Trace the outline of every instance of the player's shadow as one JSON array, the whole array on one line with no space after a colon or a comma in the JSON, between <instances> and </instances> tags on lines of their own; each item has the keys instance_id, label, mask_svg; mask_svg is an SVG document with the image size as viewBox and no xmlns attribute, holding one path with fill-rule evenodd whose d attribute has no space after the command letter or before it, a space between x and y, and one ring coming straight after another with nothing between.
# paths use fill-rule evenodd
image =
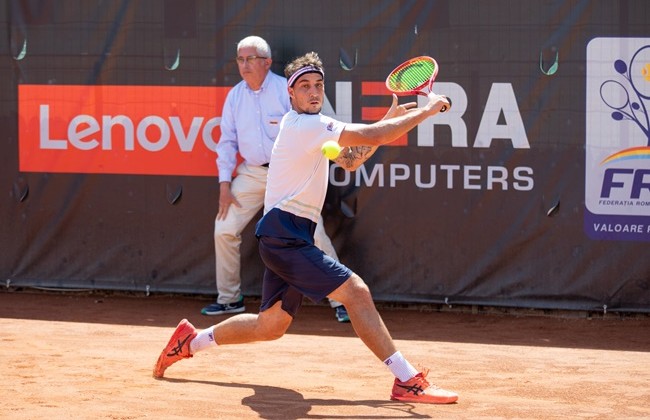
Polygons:
<instances>
[{"instance_id":1,"label":"player's shadow","mask_svg":"<svg viewBox=\"0 0 650 420\"><path fill-rule=\"evenodd\" d=\"M294 390L279 387L251 384L242 384L200 380L194 380L171 378L161 378L161 380L176 383L194 383L233 388L245 388L253 390L254 394L242 399L242 404L257 413L260 418L272 420L326 419L413 419L432 418L428 415L414 412L416 405L386 400L350 400L315 398L305 399L302 394ZM369 407L375 411L380 410L385 411L385 414L351 415L326 415L310 414L314 406L342 406Z\"/></svg>"}]
</instances>

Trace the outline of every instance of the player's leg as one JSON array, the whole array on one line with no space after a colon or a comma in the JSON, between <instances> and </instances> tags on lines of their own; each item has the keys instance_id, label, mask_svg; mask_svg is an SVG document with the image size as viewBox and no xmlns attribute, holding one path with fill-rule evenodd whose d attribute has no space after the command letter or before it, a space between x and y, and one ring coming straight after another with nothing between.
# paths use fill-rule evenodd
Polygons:
<instances>
[{"instance_id":1,"label":"player's leg","mask_svg":"<svg viewBox=\"0 0 650 420\"><path fill-rule=\"evenodd\" d=\"M278 339L286 332L302 302L303 296L297 289L292 287L273 271L266 267L262 284L262 301L259 314L242 314L236 315L202 331L197 331L191 323L184 319L178 325L167 345L162 351L154 368L154 377L162 377L167 368L181 359L193 357L195 353L218 345L237 344L259 341L266 341ZM274 254L274 249L267 249L264 255L268 256ZM322 255L322 251L312 246L313 249ZM281 252L280 258L287 255Z\"/></svg>"},{"instance_id":2,"label":"player's leg","mask_svg":"<svg viewBox=\"0 0 650 420\"><path fill-rule=\"evenodd\" d=\"M391 399L402 401L440 404L453 403L459 398L457 394L440 388L429 383L426 378L428 371L418 372L403 356L397 349L389 332L376 308L368 287L358 275L353 274L349 279L333 292L329 296L342 302L347 307L354 330L368 348L382 361L386 364L395 376L395 380L391 394Z\"/></svg>"},{"instance_id":3,"label":"player's leg","mask_svg":"<svg viewBox=\"0 0 650 420\"><path fill-rule=\"evenodd\" d=\"M211 327L201 331L196 330L190 322L184 319L179 323L166 346L161 353L154 368L153 377L162 378L167 368L180 360L193 357L196 352L220 345L237 344L259 341L268 341L282 337L294 318L282 309L282 302L278 301L271 307L257 315L249 314L239 314L225 320Z\"/></svg>"},{"instance_id":4,"label":"player's leg","mask_svg":"<svg viewBox=\"0 0 650 420\"><path fill-rule=\"evenodd\" d=\"M292 288L277 274L267 267L264 272L262 284L262 296L259 315L245 314L240 314L225 320L215 326L209 331L217 345L228 344L236 344L257 341L267 341L280 338L286 331L302 302L303 296L296 289Z\"/></svg>"},{"instance_id":5,"label":"player's leg","mask_svg":"<svg viewBox=\"0 0 650 420\"><path fill-rule=\"evenodd\" d=\"M282 309L282 302L278 301L268 309L256 315L250 314L240 314L229 318L221 322L214 326L214 338L217 345L236 344L259 341L268 341L277 339L283 336L294 318Z\"/></svg>"},{"instance_id":6,"label":"player's leg","mask_svg":"<svg viewBox=\"0 0 650 420\"><path fill-rule=\"evenodd\" d=\"M217 302L205 307L201 312L206 315L216 315L227 313L243 312L244 308L241 294L241 261L240 248L242 240L241 233L261 208L263 204L267 172L267 168L255 167L242 163L237 170L237 176L232 180L231 191L242 207L231 205L225 220L215 220L214 230L216 283L218 294Z\"/></svg>"},{"instance_id":7,"label":"player's leg","mask_svg":"<svg viewBox=\"0 0 650 420\"><path fill-rule=\"evenodd\" d=\"M389 332L376 308L368 287L358 275L353 274L350 278L337 289L328 296L343 303L347 308L354 330L364 343L382 362L397 351Z\"/></svg>"},{"instance_id":8,"label":"player's leg","mask_svg":"<svg viewBox=\"0 0 650 420\"><path fill-rule=\"evenodd\" d=\"M262 308L282 296L283 309L289 314L295 316L301 300L295 298L305 296L317 302L328 296L340 301L351 309L350 316L354 328L358 335L371 351L386 364L396 377L391 398L403 401L434 403L447 403L456 401L457 394L443 390L426 382L426 372L419 373L397 350L388 330L376 309L368 287L359 276L353 273L350 269L326 254L320 249L306 241L260 236L259 241L260 255L267 268L263 284L265 289Z\"/></svg>"}]
</instances>

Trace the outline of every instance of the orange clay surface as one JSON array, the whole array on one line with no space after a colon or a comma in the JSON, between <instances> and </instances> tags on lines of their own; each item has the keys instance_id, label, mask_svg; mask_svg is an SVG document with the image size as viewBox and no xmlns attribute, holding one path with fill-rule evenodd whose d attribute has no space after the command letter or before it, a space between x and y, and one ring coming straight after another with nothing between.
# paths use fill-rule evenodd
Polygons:
<instances>
[{"instance_id":1,"label":"orange clay surface","mask_svg":"<svg viewBox=\"0 0 650 420\"><path fill-rule=\"evenodd\" d=\"M303 306L287 334L277 341L244 345L225 346L200 353L169 368L163 381L152 379L152 366L179 320L185 316L198 328L205 328L225 318L201 316L199 311L208 301L205 297L169 296L138 297L110 294L69 294L0 291L0 418L5 419L404 419L438 418L457 419L650 419L650 316L642 315L623 317L609 313L605 315L521 316L455 310L429 311L380 307L380 311L400 350L413 364L430 367L430 381L460 394L458 403L444 406L400 403L388 400L393 376L355 336L350 324L338 324L329 306ZM247 312L257 312L258 300L247 299Z\"/></svg>"}]
</instances>

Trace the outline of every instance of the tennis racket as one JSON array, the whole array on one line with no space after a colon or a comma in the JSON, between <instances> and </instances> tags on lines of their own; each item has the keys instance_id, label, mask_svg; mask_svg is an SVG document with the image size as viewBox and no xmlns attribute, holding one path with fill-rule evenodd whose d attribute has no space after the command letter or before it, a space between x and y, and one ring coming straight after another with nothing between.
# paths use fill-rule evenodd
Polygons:
<instances>
[{"instance_id":1,"label":"tennis racket","mask_svg":"<svg viewBox=\"0 0 650 420\"><path fill-rule=\"evenodd\" d=\"M438 73L439 67L437 63L433 58L426 56L419 56L406 61L395 68L388 76L386 80L386 86L392 92L398 95L411 95L416 94L426 96L430 93L434 81ZM444 112L449 108L445 104L440 111ZM450 105L451 107L451 101L447 96Z\"/></svg>"}]
</instances>

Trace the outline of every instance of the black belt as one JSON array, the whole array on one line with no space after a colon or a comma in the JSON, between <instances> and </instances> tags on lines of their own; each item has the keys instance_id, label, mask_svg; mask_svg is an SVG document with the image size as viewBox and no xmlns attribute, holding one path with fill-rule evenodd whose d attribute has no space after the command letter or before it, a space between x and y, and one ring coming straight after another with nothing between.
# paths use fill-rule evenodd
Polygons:
<instances>
[{"instance_id":1,"label":"black belt","mask_svg":"<svg viewBox=\"0 0 650 420\"><path fill-rule=\"evenodd\" d=\"M269 167L269 163L267 163L260 166L264 167L268 168Z\"/></svg>"}]
</instances>

